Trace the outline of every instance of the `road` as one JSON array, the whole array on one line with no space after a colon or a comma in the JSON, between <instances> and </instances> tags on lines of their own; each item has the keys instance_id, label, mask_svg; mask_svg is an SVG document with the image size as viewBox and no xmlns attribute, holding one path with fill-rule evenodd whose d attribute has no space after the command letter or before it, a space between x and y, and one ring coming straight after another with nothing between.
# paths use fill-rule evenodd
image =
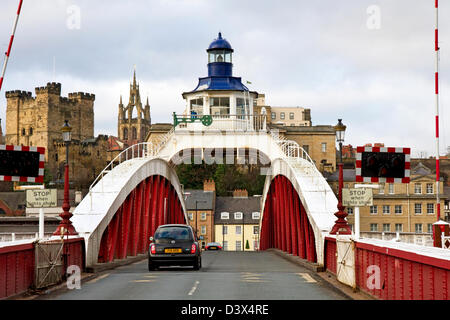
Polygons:
<instances>
[{"instance_id":1,"label":"road","mask_svg":"<svg viewBox=\"0 0 450 320\"><path fill-rule=\"evenodd\" d=\"M104 272L94 279L82 284L81 289L65 290L42 296L38 299L52 299L66 300L79 299L83 300L90 299L102 300L107 299L121 300L125 299L176 300L310 300L341 300L346 298L309 270L288 261L271 252L266 251L258 252L217 252L209 251L202 254L202 267L198 272L188 267L171 267L149 272L147 268L147 260L124 266Z\"/></svg>"}]
</instances>

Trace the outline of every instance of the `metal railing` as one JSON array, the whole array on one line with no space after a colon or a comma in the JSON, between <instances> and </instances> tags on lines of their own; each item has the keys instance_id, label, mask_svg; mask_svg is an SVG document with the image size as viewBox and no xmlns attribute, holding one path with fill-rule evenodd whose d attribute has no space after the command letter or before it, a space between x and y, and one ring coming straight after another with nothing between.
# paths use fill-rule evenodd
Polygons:
<instances>
[{"instance_id":1,"label":"metal railing","mask_svg":"<svg viewBox=\"0 0 450 320\"><path fill-rule=\"evenodd\" d=\"M178 116L174 114L174 119L177 119L176 124L176 130L192 130L196 131L217 130L222 130L243 131L247 132L252 131L267 131L267 125L266 127L267 118L267 114L255 115L234 114L228 115L208 115L208 119L213 120L206 125L201 121L192 121L202 119L206 116L200 115L194 115L191 121L190 121L188 116ZM179 119L185 120L183 122Z\"/></svg>"},{"instance_id":2,"label":"metal railing","mask_svg":"<svg viewBox=\"0 0 450 320\"><path fill-rule=\"evenodd\" d=\"M146 142L135 144L131 146L124 150L120 153L106 166L89 187L89 193L91 193L93 187L108 173L123 162L126 161L137 158L142 158L155 157L170 139L174 132L174 127L170 131L156 138L155 138L153 142Z\"/></svg>"},{"instance_id":3,"label":"metal railing","mask_svg":"<svg viewBox=\"0 0 450 320\"><path fill-rule=\"evenodd\" d=\"M270 134L282 151L285 156L287 160L297 162L301 159L305 160L311 163L318 173L319 172L314 162L309 155L296 141L288 140L284 137L280 136L278 130L270 130Z\"/></svg>"}]
</instances>

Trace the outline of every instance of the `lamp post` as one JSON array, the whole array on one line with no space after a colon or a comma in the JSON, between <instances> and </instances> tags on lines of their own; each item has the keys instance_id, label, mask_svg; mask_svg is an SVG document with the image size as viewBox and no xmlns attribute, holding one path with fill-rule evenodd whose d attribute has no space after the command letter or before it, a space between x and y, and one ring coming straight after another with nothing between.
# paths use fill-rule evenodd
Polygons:
<instances>
[{"instance_id":1,"label":"lamp post","mask_svg":"<svg viewBox=\"0 0 450 320\"><path fill-rule=\"evenodd\" d=\"M342 149L342 144L344 141L346 126L342 123L342 119L338 119L338 124L334 128L336 132L336 140L339 144L339 151L340 155L339 162L338 167L339 165L339 180L338 203L337 207L338 211L334 214L338 219L336 220L334 225L329 234L338 234L349 235L351 234L351 230L346 220L347 214L344 210L346 208L342 204L342 198L343 176L343 172Z\"/></svg>"},{"instance_id":2,"label":"lamp post","mask_svg":"<svg viewBox=\"0 0 450 320\"><path fill-rule=\"evenodd\" d=\"M65 142L66 148L65 178L64 179L64 199L62 207L63 211L60 215L62 219L57 229L52 235L59 235L63 234L70 235L78 235L70 220L72 216L70 212L69 195L69 145L71 141L71 133L72 129L69 124L67 119L65 122L61 129L63 141Z\"/></svg>"},{"instance_id":3,"label":"lamp post","mask_svg":"<svg viewBox=\"0 0 450 320\"><path fill-rule=\"evenodd\" d=\"M205 200L195 200L195 229L197 236L198 237L197 227L198 221L198 204L199 202L204 203L208 202Z\"/></svg>"}]
</instances>

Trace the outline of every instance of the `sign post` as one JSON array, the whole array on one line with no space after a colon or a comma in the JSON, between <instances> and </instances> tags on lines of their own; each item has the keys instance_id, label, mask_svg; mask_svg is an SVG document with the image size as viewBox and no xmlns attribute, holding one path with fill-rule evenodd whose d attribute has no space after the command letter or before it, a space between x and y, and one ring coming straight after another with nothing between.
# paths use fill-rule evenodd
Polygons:
<instances>
[{"instance_id":1,"label":"sign post","mask_svg":"<svg viewBox=\"0 0 450 320\"><path fill-rule=\"evenodd\" d=\"M373 206L373 195L372 188L378 188L378 185L372 185L356 184L355 188L349 189L343 189L343 205L347 207L350 206L355 207L355 238L356 240L360 238L360 217L359 206Z\"/></svg>"}]
</instances>

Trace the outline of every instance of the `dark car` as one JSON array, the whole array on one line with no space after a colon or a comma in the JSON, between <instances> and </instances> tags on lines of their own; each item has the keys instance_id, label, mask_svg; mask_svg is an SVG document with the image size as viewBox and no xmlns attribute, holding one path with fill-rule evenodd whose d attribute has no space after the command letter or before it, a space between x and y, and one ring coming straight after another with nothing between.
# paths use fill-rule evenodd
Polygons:
<instances>
[{"instance_id":1,"label":"dark car","mask_svg":"<svg viewBox=\"0 0 450 320\"><path fill-rule=\"evenodd\" d=\"M210 242L212 243L207 243L207 246L206 244L205 250L222 250L222 245L221 247L220 243L216 242Z\"/></svg>"},{"instance_id":2,"label":"dark car","mask_svg":"<svg viewBox=\"0 0 450 320\"><path fill-rule=\"evenodd\" d=\"M159 226L155 232L154 237L150 237L151 242L149 247L148 266L149 271L155 270L160 266L168 266L172 265L181 266L191 265L196 270L201 269L201 250L191 226L180 224L168 224Z\"/></svg>"}]
</instances>

